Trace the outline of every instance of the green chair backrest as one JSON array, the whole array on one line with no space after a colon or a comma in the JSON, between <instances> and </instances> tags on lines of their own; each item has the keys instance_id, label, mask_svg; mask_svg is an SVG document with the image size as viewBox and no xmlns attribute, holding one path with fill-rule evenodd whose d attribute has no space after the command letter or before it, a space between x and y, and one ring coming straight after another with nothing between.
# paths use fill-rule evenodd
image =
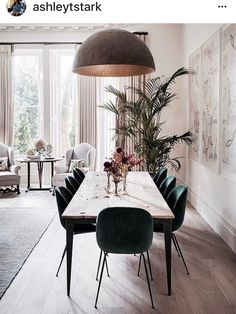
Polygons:
<instances>
[{"instance_id":1,"label":"green chair backrest","mask_svg":"<svg viewBox=\"0 0 236 314\"><path fill-rule=\"evenodd\" d=\"M160 191L164 198L166 199L169 194L173 189L176 185L176 177L174 176L167 176L162 182L159 188Z\"/></svg>"},{"instance_id":2,"label":"green chair backrest","mask_svg":"<svg viewBox=\"0 0 236 314\"><path fill-rule=\"evenodd\" d=\"M84 173L81 169L77 168L74 168L75 171L79 174L83 181L84 177L85 179L85 174Z\"/></svg>"},{"instance_id":3,"label":"green chair backrest","mask_svg":"<svg viewBox=\"0 0 236 314\"><path fill-rule=\"evenodd\" d=\"M57 204L58 212L60 221L62 226L65 228L65 221L62 217L62 215L68 205L69 202L67 201L66 200L61 193L61 188L63 187L55 187L55 193Z\"/></svg>"},{"instance_id":4,"label":"green chair backrest","mask_svg":"<svg viewBox=\"0 0 236 314\"><path fill-rule=\"evenodd\" d=\"M162 182L166 177L167 175L167 168L163 167L161 167L156 173L153 178L154 181L157 187L159 188Z\"/></svg>"},{"instance_id":5,"label":"green chair backrest","mask_svg":"<svg viewBox=\"0 0 236 314\"><path fill-rule=\"evenodd\" d=\"M74 195L78 189L80 185L75 178L71 176L67 176L66 178L65 176L65 180L66 188Z\"/></svg>"},{"instance_id":6,"label":"green chair backrest","mask_svg":"<svg viewBox=\"0 0 236 314\"><path fill-rule=\"evenodd\" d=\"M174 213L175 217L172 222L172 231L174 231L178 230L181 226L184 220L186 206L188 189L187 186L183 185L178 185L180 186L177 186L171 191L166 200L168 205L172 211Z\"/></svg>"},{"instance_id":7,"label":"green chair backrest","mask_svg":"<svg viewBox=\"0 0 236 314\"><path fill-rule=\"evenodd\" d=\"M73 169L73 177L76 179L80 186L81 182L82 184L83 179L80 175L76 170L77 169Z\"/></svg>"},{"instance_id":8,"label":"green chair backrest","mask_svg":"<svg viewBox=\"0 0 236 314\"><path fill-rule=\"evenodd\" d=\"M100 212L97 218L96 229L96 236L98 245L100 248L102 250L109 253L124 254L130 254L139 253L147 251L151 245L153 237L153 222L152 217L149 212L145 210L140 208L118 207L111 207L105 209Z\"/></svg>"},{"instance_id":9,"label":"green chair backrest","mask_svg":"<svg viewBox=\"0 0 236 314\"><path fill-rule=\"evenodd\" d=\"M58 187L59 191L64 198L68 204L69 204L69 203L73 197L73 195L67 188L63 186L60 186Z\"/></svg>"}]
</instances>

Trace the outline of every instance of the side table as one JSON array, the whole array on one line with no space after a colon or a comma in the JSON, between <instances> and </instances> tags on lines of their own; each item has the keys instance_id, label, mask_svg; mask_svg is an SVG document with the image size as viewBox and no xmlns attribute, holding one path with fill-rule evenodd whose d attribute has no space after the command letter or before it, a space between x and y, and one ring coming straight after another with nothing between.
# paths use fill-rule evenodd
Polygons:
<instances>
[{"instance_id":1,"label":"side table","mask_svg":"<svg viewBox=\"0 0 236 314\"><path fill-rule=\"evenodd\" d=\"M25 157L27 158L22 158L17 160L18 162L23 163L27 163L27 188L25 192L31 191L34 190L47 190L51 191L53 187L53 183L54 169L54 163L63 159L64 158L53 158L55 157L49 158L31 158ZM44 163L50 163L51 165L51 186L50 188L46 187L42 187L42 179ZM35 188L31 187L30 179L31 173L31 163L37 163L38 172L39 182L39 188Z\"/></svg>"}]
</instances>

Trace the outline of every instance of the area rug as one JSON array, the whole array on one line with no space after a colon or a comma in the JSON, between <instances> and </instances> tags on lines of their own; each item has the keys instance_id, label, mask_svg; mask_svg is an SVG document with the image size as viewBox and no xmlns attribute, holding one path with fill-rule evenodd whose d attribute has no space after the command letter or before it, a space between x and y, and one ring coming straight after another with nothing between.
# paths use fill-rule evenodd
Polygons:
<instances>
[{"instance_id":1,"label":"area rug","mask_svg":"<svg viewBox=\"0 0 236 314\"><path fill-rule=\"evenodd\" d=\"M5 207L0 209L0 300L4 294L34 248L52 221L56 213L56 209L34 208L9 208Z\"/></svg>"}]
</instances>

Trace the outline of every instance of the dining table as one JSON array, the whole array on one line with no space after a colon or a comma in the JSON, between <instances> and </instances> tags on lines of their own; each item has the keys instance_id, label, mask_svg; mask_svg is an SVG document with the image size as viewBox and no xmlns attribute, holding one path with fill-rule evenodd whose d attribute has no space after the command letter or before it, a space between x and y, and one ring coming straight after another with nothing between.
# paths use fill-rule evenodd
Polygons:
<instances>
[{"instance_id":1,"label":"dining table","mask_svg":"<svg viewBox=\"0 0 236 314\"><path fill-rule=\"evenodd\" d=\"M168 295L171 295L171 243L172 221L174 215L148 172L129 171L126 180L126 190L123 190L123 185L121 181L118 186L118 195L114 194L115 186L111 179L110 188L108 186L107 173L104 171L99 172L95 171L88 171L82 183L65 210L62 216L65 220L66 224L66 228L67 266L67 295L70 296L71 276L73 245L73 234L74 226L78 224L96 223L97 216L102 209L109 207L127 207L142 208L148 211L151 215L153 219L153 224L157 223L163 225L165 245L166 268L167 278L167 289Z\"/></svg>"}]
</instances>

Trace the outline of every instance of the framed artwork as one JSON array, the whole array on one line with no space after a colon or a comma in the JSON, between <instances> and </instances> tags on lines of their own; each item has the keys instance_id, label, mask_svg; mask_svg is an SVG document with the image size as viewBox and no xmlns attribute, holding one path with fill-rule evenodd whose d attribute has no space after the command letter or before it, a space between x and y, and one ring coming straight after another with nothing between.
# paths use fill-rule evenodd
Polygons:
<instances>
[{"instance_id":1,"label":"framed artwork","mask_svg":"<svg viewBox=\"0 0 236 314\"><path fill-rule=\"evenodd\" d=\"M221 83L221 165L222 173L228 174L230 176L236 178L236 24L231 24L223 27L222 36L222 54L221 69L222 73L221 78L222 78Z\"/></svg>"},{"instance_id":2,"label":"framed artwork","mask_svg":"<svg viewBox=\"0 0 236 314\"><path fill-rule=\"evenodd\" d=\"M200 153L200 126L201 104L201 49L199 49L191 55L189 59L189 128L193 136L193 142L190 148L190 159L194 159L199 161Z\"/></svg>"},{"instance_id":3,"label":"framed artwork","mask_svg":"<svg viewBox=\"0 0 236 314\"><path fill-rule=\"evenodd\" d=\"M202 122L201 155L202 163L218 171L219 161L219 90L220 68L220 31L217 31L202 47L202 54L201 52L202 60L202 109L201 118Z\"/></svg>"}]
</instances>

